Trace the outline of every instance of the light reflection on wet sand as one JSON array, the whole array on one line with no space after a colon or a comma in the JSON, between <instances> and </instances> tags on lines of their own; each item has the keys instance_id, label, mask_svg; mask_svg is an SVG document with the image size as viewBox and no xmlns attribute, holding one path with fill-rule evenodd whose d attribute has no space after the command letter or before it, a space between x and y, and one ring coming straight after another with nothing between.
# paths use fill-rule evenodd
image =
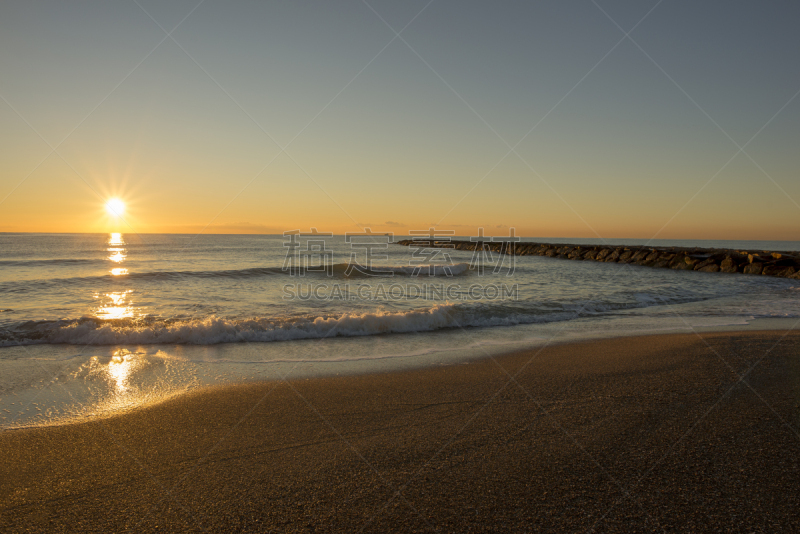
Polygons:
<instances>
[{"instance_id":1,"label":"light reflection on wet sand","mask_svg":"<svg viewBox=\"0 0 800 534\"><path fill-rule=\"evenodd\" d=\"M29 361L24 370L17 366L14 373L5 373L4 382L13 383L14 394L0 398L0 428L55 425L73 423L111 416L131 410L161 402L178 394L182 394L199 385L194 365L175 355L160 349L154 351L139 347L92 350L92 355L78 355L61 361L50 359L56 356L44 347L28 348L28 352L39 353L43 359L37 362ZM0 361L0 372L8 370Z\"/></svg>"}]
</instances>

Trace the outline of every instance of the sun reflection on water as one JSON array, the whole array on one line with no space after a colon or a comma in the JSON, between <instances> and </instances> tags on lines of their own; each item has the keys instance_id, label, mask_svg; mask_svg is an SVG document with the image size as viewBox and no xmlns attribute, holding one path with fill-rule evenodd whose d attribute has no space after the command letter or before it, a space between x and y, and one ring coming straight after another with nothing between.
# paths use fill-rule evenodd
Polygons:
<instances>
[{"instance_id":1,"label":"sun reflection on water","mask_svg":"<svg viewBox=\"0 0 800 534\"><path fill-rule=\"evenodd\" d=\"M111 246L123 245L125 244L121 233L111 233L110 236L108 244Z\"/></svg>"},{"instance_id":2,"label":"sun reflection on water","mask_svg":"<svg viewBox=\"0 0 800 534\"><path fill-rule=\"evenodd\" d=\"M126 260L127 256L126 249L122 246L126 244L121 233L111 233L109 237L107 251L109 255L107 259L118 264ZM128 274L128 269L119 267L110 269L113 276L119 276Z\"/></svg>"},{"instance_id":3,"label":"sun reflection on water","mask_svg":"<svg viewBox=\"0 0 800 534\"><path fill-rule=\"evenodd\" d=\"M133 307L129 305L126 301L128 294L132 293L132 289L127 291L108 293L103 296L111 300L110 305L103 306L99 308L95 315L96 317L105 320L129 318L134 316ZM94 298L100 298L97 294Z\"/></svg>"},{"instance_id":4,"label":"sun reflection on water","mask_svg":"<svg viewBox=\"0 0 800 534\"><path fill-rule=\"evenodd\" d=\"M126 256L121 249L109 249L108 248L109 252L115 252L109 256L108 259L116 263L120 263L125 260Z\"/></svg>"}]
</instances>

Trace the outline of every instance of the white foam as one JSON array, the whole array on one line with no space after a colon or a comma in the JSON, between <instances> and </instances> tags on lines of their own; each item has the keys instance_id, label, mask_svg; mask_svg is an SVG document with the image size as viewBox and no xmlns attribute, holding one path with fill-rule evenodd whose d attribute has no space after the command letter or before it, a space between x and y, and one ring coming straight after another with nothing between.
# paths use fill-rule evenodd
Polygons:
<instances>
[{"instance_id":1,"label":"white foam","mask_svg":"<svg viewBox=\"0 0 800 534\"><path fill-rule=\"evenodd\" d=\"M774 300L769 302L768 311L755 306L747 310L733 309L721 299L713 307L707 303L708 296L678 291L671 294L643 293L612 295L612 299L537 300L441 303L429 307L398 311L377 310L359 313L354 311L289 317L230 318L215 316L196 318L144 318L106 321L89 317L78 319L18 323L15 327L7 329L8 335L0 337L0 346L47 344L104 345L184 344L203 345L243 342L265 342L417 332L428 332L447 328L512 326L524 324L548 323L613 314L675 315L674 305L684 305L680 315L778 317L799 317L795 299L786 299L786 308L781 310ZM466 269L468 264L455 264Z\"/></svg>"},{"instance_id":2,"label":"white foam","mask_svg":"<svg viewBox=\"0 0 800 534\"><path fill-rule=\"evenodd\" d=\"M265 342L343 336L360 336L387 333L419 332L459 326L459 322L454 316L455 304L439 304L429 308L398 312L379 311L368 313L345 313L337 316L279 319L228 319L214 316L203 319L165 322L160 321L144 324L133 322L119 323L85 320L54 324L50 322L42 324L38 332L28 332L26 336L6 341L6 345L52 343L97 345L136 344L209 344L243 342Z\"/></svg>"}]
</instances>

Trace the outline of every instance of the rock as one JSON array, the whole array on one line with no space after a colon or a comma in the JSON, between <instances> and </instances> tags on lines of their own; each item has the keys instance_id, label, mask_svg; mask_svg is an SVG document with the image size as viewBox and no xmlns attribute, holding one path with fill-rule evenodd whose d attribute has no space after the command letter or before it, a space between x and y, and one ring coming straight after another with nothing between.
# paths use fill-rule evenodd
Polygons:
<instances>
[{"instance_id":1,"label":"rock","mask_svg":"<svg viewBox=\"0 0 800 534\"><path fill-rule=\"evenodd\" d=\"M714 259L711 257L708 258L702 261L697 262L694 267L694 270L701 270L707 266L712 265L710 264L715 264ZM717 270L719 270L719 266L717 266ZM715 272L717 271L712 271Z\"/></svg>"},{"instance_id":2,"label":"rock","mask_svg":"<svg viewBox=\"0 0 800 534\"><path fill-rule=\"evenodd\" d=\"M680 270L693 270L696 262L697 261L684 254L683 255L677 254L670 263L669 266L671 269Z\"/></svg>"},{"instance_id":3,"label":"rock","mask_svg":"<svg viewBox=\"0 0 800 534\"><path fill-rule=\"evenodd\" d=\"M794 267L790 266L778 265L774 264L764 265L761 274L771 276L787 277L794 273L795 271Z\"/></svg>"},{"instance_id":4,"label":"rock","mask_svg":"<svg viewBox=\"0 0 800 534\"><path fill-rule=\"evenodd\" d=\"M728 273L733 273L737 272L738 268L738 264L731 256L727 256L720 264L720 271Z\"/></svg>"},{"instance_id":5,"label":"rock","mask_svg":"<svg viewBox=\"0 0 800 534\"><path fill-rule=\"evenodd\" d=\"M451 248L456 250L471 251L483 250L503 254L547 256L575 260L591 260L607 262L632 263L637 265L680 270L695 270L703 272L714 272L759 274L800 280L800 254L765 251L742 251L738 250L672 247L638 247L556 244L495 241L477 241L408 239L395 241L396 244L420 248Z\"/></svg>"},{"instance_id":6,"label":"rock","mask_svg":"<svg viewBox=\"0 0 800 534\"><path fill-rule=\"evenodd\" d=\"M744 267L743 274L754 274L756 275L761 274L762 268L762 264L759 262L753 262Z\"/></svg>"},{"instance_id":7,"label":"rock","mask_svg":"<svg viewBox=\"0 0 800 534\"><path fill-rule=\"evenodd\" d=\"M672 268L679 263L684 263L683 259L685 255L681 254L676 254L672 259L669 264L669 267Z\"/></svg>"},{"instance_id":8,"label":"rock","mask_svg":"<svg viewBox=\"0 0 800 534\"><path fill-rule=\"evenodd\" d=\"M674 262L671 266L672 269L677 270L692 270L694 269L694 265L692 263L688 263L679 261L678 262Z\"/></svg>"},{"instance_id":9,"label":"rock","mask_svg":"<svg viewBox=\"0 0 800 534\"><path fill-rule=\"evenodd\" d=\"M789 267L789 266L797 268L800 265L795 259L784 256L782 259L777 259L768 263L778 266L785 267Z\"/></svg>"}]
</instances>

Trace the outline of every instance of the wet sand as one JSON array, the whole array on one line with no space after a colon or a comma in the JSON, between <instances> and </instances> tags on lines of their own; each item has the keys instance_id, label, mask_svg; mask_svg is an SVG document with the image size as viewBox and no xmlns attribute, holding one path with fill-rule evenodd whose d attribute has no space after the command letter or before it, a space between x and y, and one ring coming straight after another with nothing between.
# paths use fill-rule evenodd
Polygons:
<instances>
[{"instance_id":1,"label":"wet sand","mask_svg":"<svg viewBox=\"0 0 800 534\"><path fill-rule=\"evenodd\" d=\"M385 374L250 384L204 390L110 419L58 427L7 431L0 434L0 532L149 532L160 531L262 532L586 531L731 531L754 532L800 531L799 334L770 331L651 336L566 344L452 366Z\"/></svg>"}]
</instances>

